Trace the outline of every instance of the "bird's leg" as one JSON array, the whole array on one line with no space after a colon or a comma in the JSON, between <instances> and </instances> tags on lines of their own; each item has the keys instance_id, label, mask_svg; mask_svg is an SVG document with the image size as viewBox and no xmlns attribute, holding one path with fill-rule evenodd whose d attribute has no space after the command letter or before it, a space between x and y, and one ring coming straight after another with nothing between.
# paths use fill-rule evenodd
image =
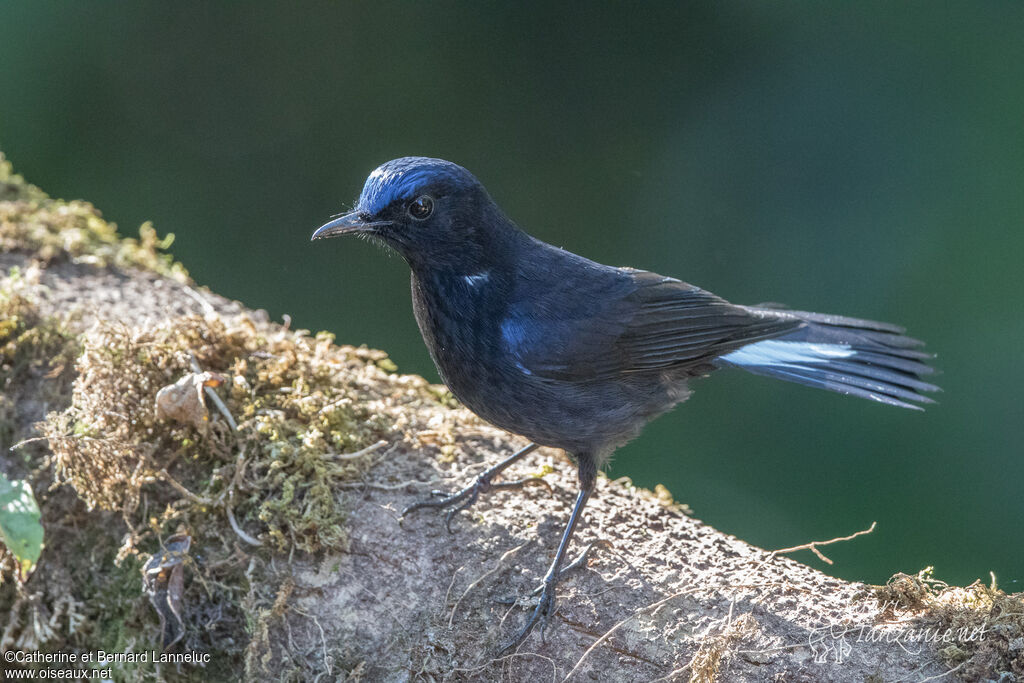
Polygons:
<instances>
[{"instance_id":1,"label":"bird's leg","mask_svg":"<svg viewBox=\"0 0 1024 683\"><path fill-rule=\"evenodd\" d=\"M543 581L539 602L524 627L509 641L499 651L503 655L513 650L524 641L540 620L542 637L548 621L555 611L555 593L556 587L563 574L562 564L583 509L594 488L596 479L596 464L590 456L578 456L581 489L578 494L572 513L564 531L554 559ZM584 554L570 565L569 569L585 559L586 550Z\"/></svg>"},{"instance_id":2,"label":"bird's leg","mask_svg":"<svg viewBox=\"0 0 1024 683\"><path fill-rule=\"evenodd\" d=\"M597 540L587 545L574 560L561 568L558 578L558 582L563 581L569 574L586 566L586 563L589 558L591 551L598 546L602 546L611 547L611 543L606 540ZM522 599L521 597L512 596L499 598L494 601L500 604L511 605L519 604ZM540 595L544 589L545 585L542 581L529 595L534 596Z\"/></svg>"},{"instance_id":3,"label":"bird's leg","mask_svg":"<svg viewBox=\"0 0 1024 683\"><path fill-rule=\"evenodd\" d=\"M421 501L408 506L401 512L401 518L414 511L423 508L441 508L456 506L449 510L446 517L446 528L451 532L450 523L456 513L466 509L475 503L481 493L494 489L507 489L521 487L536 479L531 477L509 482L493 483L493 479L508 467L539 447L536 443L532 443L482 473L473 483L459 491L450 495L440 491L433 491L432 495L440 499Z\"/></svg>"},{"instance_id":4,"label":"bird's leg","mask_svg":"<svg viewBox=\"0 0 1024 683\"><path fill-rule=\"evenodd\" d=\"M598 545L611 546L607 540L599 540L591 543L586 546L573 561L561 568L558 578L559 583L569 574L581 568L585 567L591 551ZM532 592L532 595L538 595L543 591L545 584L543 583Z\"/></svg>"}]
</instances>

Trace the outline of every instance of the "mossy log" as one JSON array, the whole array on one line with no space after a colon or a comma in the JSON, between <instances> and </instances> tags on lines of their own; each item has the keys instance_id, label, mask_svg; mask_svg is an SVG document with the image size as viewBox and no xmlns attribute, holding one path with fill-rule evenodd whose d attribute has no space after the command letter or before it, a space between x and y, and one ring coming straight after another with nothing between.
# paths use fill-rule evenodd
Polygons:
<instances>
[{"instance_id":1,"label":"mossy log","mask_svg":"<svg viewBox=\"0 0 1024 683\"><path fill-rule=\"evenodd\" d=\"M43 512L47 544L34 573L22 582L7 557L0 592L0 647L11 652L151 653L149 661L111 664L116 680L479 680L916 681L997 678L1003 671L1024 671L1020 598L980 584L956 590L924 576L900 576L884 588L843 581L716 531L692 517L663 490L656 493L602 478L578 536L579 547L595 542L586 566L560 586L558 609L542 639L537 632L512 655L495 659L496 648L527 617L530 595L547 568L575 492L574 469L562 453L542 448L509 475L535 478L538 485L491 493L445 528L443 515L420 512L400 524L397 512L434 489L455 489L524 443L482 422L420 377L398 374L384 353L334 344L330 336L294 331L191 283L183 268L158 252L164 243L145 225L139 240L125 241L86 203L56 201L14 176L0 155L0 309L5 321L0 471L31 481ZM166 653L209 655L199 663L153 663ZM195 411L159 405L176 385Z\"/></svg>"}]
</instances>

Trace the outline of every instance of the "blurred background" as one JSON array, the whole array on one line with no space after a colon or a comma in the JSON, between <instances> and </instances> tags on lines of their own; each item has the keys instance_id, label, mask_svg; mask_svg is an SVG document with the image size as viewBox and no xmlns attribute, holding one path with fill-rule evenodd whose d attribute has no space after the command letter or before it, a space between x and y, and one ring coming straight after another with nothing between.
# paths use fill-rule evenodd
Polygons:
<instances>
[{"instance_id":1,"label":"blurred background","mask_svg":"<svg viewBox=\"0 0 1024 683\"><path fill-rule=\"evenodd\" d=\"M408 155L442 156L468 167L519 224L538 237L602 262L646 268L692 282L738 303L783 302L793 307L898 322L937 353L944 392L926 413L914 413L727 370L697 384L694 396L617 454L609 476L629 475L641 486L662 483L701 520L769 550L848 534L879 522L874 534L826 550L836 565L826 567L806 552L798 558L842 578L875 582L934 564L937 578L963 583L995 573L1006 590L1024 590L1024 407L1021 344L1024 339L1024 4L1008 2L871 2L596 4L565 8L519 3L105 3L5 2L0 9L0 144L18 171L56 197L89 199L128 235L145 219L178 236L172 250L202 285L304 328L331 330L341 342L385 348L403 370L438 380L412 318L406 265L359 240L309 244L309 236L329 215L351 207L369 171L387 159Z\"/></svg>"}]
</instances>

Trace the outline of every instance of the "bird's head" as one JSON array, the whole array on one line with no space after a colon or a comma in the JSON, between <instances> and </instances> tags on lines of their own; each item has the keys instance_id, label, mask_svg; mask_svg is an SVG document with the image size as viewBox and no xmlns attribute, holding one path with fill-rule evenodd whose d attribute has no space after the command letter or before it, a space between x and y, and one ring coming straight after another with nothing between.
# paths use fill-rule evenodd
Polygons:
<instances>
[{"instance_id":1,"label":"bird's head","mask_svg":"<svg viewBox=\"0 0 1024 683\"><path fill-rule=\"evenodd\" d=\"M358 235L377 239L399 252L412 266L476 268L509 224L478 180L464 168L445 160L423 157L406 157L387 162L373 171L367 178L355 209L321 226L312 236L312 240L344 235Z\"/></svg>"}]
</instances>

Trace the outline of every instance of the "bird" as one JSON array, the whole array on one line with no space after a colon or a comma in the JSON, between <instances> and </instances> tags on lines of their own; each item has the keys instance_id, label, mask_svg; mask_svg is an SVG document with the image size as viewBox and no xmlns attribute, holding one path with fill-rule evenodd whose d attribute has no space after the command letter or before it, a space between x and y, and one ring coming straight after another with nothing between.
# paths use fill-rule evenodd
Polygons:
<instances>
[{"instance_id":1,"label":"bird","mask_svg":"<svg viewBox=\"0 0 1024 683\"><path fill-rule=\"evenodd\" d=\"M524 481L496 481L505 469L541 445L565 450L576 464L579 490L554 558L537 591L538 602L524 624L499 652L509 652L524 641L539 622L542 634L556 607L556 587L565 573L582 559L566 564L568 548L601 469L615 450L638 435L646 424L689 397L691 382L726 367L919 411L939 388L925 379L934 371L920 341L906 336L902 327L864 319L787 309L778 305L739 306L690 283L644 270L604 265L530 236L508 217L471 173L455 163L430 157L406 157L388 161L370 173L352 210L331 220L312 233L312 241L352 234L380 243L398 253L410 266L413 309L422 337L444 383L462 404L489 423L530 440L529 445L491 467L460 491L409 505L401 516L423 508L449 508L445 525L489 490L521 486Z\"/></svg>"}]
</instances>

